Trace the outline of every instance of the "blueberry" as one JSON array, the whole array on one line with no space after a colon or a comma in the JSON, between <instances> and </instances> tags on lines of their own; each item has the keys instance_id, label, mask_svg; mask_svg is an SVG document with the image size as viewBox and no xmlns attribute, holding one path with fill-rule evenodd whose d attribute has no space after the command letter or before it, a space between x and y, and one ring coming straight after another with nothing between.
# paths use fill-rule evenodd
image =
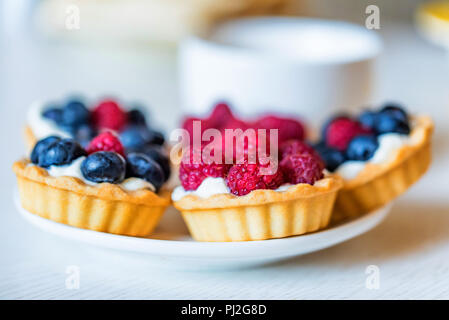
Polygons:
<instances>
[{"instance_id":1,"label":"blueberry","mask_svg":"<svg viewBox=\"0 0 449 320\"><path fill-rule=\"evenodd\" d=\"M81 101L75 100L70 100L65 106L62 111L62 117L61 121L62 125L70 127L78 127L83 124L87 124L89 122L90 114L89 110L85 106Z\"/></svg>"},{"instance_id":2,"label":"blueberry","mask_svg":"<svg viewBox=\"0 0 449 320\"><path fill-rule=\"evenodd\" d=\"M158 131L150 130L151 136L148 142L151 144L156 145L160 145L160 146L164 144L165 140L165 139L162 133Z\"/></svg>"},{"instance_id":3,"label":"blueberry","mask_svg":"<svg viewBox=\"0 0 449 320\"><path fill-rule=\"evenodd\" d=\"M137 109L131 109L127 114L128 123L135 125L144 126L146 126L146 120L145 116L141 110Z\"/></svg>"},{"instance_id":4,"label":"blueberry","mask_svg":"<svg viewBox=\"0 0 449 320\"><path fill-rule=\"evenodd\" d=\"M391 117L395 118L400 121L408 123L408 118L407 114L404 110L403 108L396 104L386 104L380 111L379 113L387 113L392 116Z\"/></svg>"},{"instance_id":5,"label":"blueberry","mask_svg":"<svg viewBox=\"0 0 449 320\"><path fill-rule=\"evenodd\" d=\"M144 145L139 151L135 151L145 154L160 165L164 173L164 178L165 176L164 182L168 180L170 176L171 172L170 162L169 159L164 150L161 146L157 145Z\"/></svg>"},{"instance_id":6,"label":"blueberry","mask_svg":"<svg viewBox=\"0 0 449 320\"><path fill-rule=\"evenodd\" d=\"M156 191L160 189L165 180L164 172L159 164L146 155L141 153L129 153L127 157L127 175L131 177L136 177L141 178L151 183L156 189Z\"/></svg>"},{"instance_id":7,"label":"blueberry","mask_svg":"<svg viewBox=\"0 0 449 320\"><path fill-rule=\"evenodd\" d=\"M375 123L375 118L376 120L377 113L369 110L364 110L366 111L362 112L358 119L359 122L365 127L369 128L373 128Z\"/></svg>"},{"instance_id":8,"label":"blueberry","mask_svg":"<svg viewBox=\"0 0 449 320\"><path fill-rule=\"evenodd\" d=\"M55 107L51 107L45 109L42 114L43 117L48 119L51 120L57 124L58 124L61 122L62 116L62 110L59 108Z\"/></svg>"},{"instance_id":9,"label":"blueberry","mask_svg":"<svg viewBox=\"0 0 449 320\"><path fill-rule=\"evenodd\" d=\"M84 147L86 147L89 143L97 134L98 133L96 129L88 124L84 124L77 128L75 134L75 139Z\"/></svg>"},{"instance_id":10,"label":"blueberry","mask_svg":"<svg viewBox=\"0 0 449 320\"><path fill-rule=\"evenodd\" d=\"M338 150L331 147L326 146L324 142L320 142L314 146L315 150L317 151L324 162L325 164L326 169L332 172L340 166L346 159L344 153Z\"/></svg>"},{"instance_id":11,"label":"blueberry","mask_svg":"<svg viewBox=\"0 0 449 320\"><path fill-rule=\"evenodd\" d=\"M62 139L51 144L41 151L38 157L38 165L45 168L54 165L61 165L70 164L74 160L82 156L85 156L86 154L85 150L73 139Z\"/></svg>"},{"instance_id":12,"label":"blueberry","mask_svg":"<svg viewBox=\"0 0 449 320\"><path fill-rule=\"evenodd\" d=\"M385 111L387 112L382 112L377 115L374 128L377 134L390 133L410 134L410 129L408 121L404 121L391 112Z\"/></svg>"},{"instance_id":13,"label":"blueberry","mask_svg":"<svg viewBox=\"0 0 449 320\"><path fill-rule=\"evenodd\" d=\"M77 131L77 127L71 126L72 125L59 124L59 129L67 133L72 137L75 137Z\"/></svg>"},{"instance_id":14,"label":"blueberry","mask_svg":"<svg viewBox=\"0 0 449 320\"><path fill-rule=\"evenodd\" d=\"M31 162L37 165L39 161L39 157L43 150L44 150L49 146L54 143L58 142L62 139L61 138L56 136L50 136L37 142L32 150L30 158L31 158Z\"/></svg>"},{"instance_id":15,"label":"blueberry","mask_svg":"<svg viewBox=\"0 0 449 320\"><path fill-rule=\"evenodd\" d=\"M379 145L378 141L376 136L372 135L363 135L355 137L351 140L346 151L346 155L349 160L365 161L369 159L373 156Z\"/></svg>"},{"instance_id":16,"label":"blueberry","mask_svg":"<svg viewBox=\"0 0 449 320\"><path fill-rule=\"evenodd\" d=\"M94 153L90 155L82 162L81 167L81 171L83 175L87 180L99 183L105 182L110 183L119 183L123 181L125 177L126 171L126 163L123 157L118 154L114 152L103 151L99 151Z\"/></svg>"},{"instance_id":17,"label":"blueberry","mask_svg":"<svg viewBox=\"0 0 449 320\"><path fill-rule=\"evenodd\" d=\"M152 136L150 131L146 127L142 126L128 126L125 130L120 133L120 140L126 149L134 149L139 148L146 144L150 140Z\"/></svg>"}]
</instances>

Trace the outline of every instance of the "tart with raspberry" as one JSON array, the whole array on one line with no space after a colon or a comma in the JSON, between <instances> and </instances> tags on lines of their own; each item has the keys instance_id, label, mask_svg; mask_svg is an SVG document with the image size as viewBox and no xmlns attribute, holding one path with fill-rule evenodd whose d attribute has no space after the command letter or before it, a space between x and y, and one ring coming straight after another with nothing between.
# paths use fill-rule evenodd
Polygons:
<instances>
[{"instance_id":1,"label":"tart with raspberry","mask_svg":"<svg viewBox=\"0 0 449 320\"><path fill-rule=\"evenodd\" d=\"M271 164L258 157L254 160L249 158L249 150L257 147L260 140L247 140L243 147L243 158L241 162L236 159L229 163L223 159L218 163L204 157L205 145L189 153L180 164L179 173L181 185L174 189L172 197L175 207L181 212L193 238L200 241L238 241L261 240L299 235L319 230L328 226L337 191L342 187L342 180L338 177L324 172L324 166L318 154L302 140L304 132L300 123L290 119L284 122L282 118L267 116L258 121L247 122L234 118L226 106L214 110L210 119L199 119L209 128L214 127L220 130L231 128L248 129L258 124L271 129L284 128L278 136L283 140L279 149L280 161L273 160ZM221 145L229 148L228 141L224 140ZM188 129L188 122L193 121L191 117L183 125ZM195 151L200 155L195 163ZM213 118L214 113L220 113L220 117ZM219 125L213 120L220 120Z\"/></svg>"},{"instance_id":2,"label":"tart with raspberry","mask_svg":"<svg viewBox=\"0 0 449 320\"><path fill-rule=\"evenodd\" d=\"M427 116L409 116L401 106L388 104L376 111L366 110L357 117L343 115L332 118L322 129L323 140L316 145L316 149L324 161L328 170L341 176L344 180L344 187L338 192L333 219L337 221L347 218L353 218L372 211L385 205L403 193L423 175L429 167L431 162L431 140L434 126L432 120Z\"/></svg>"},{"instance_id":3,"label":"tart with raspberry","mask_svg":"<svg viewBox=\"0 0 449 320\"><path fill-rule=\"evenodd\" d=\"M17 177L21 205L30 212L54 221L76 227L98 231L133 236L146 236L154 229L166 208L170 203L170 192L162 187L167 178L161 165L150 156L142 152L127 152L119 140L112 132L106 131L93 139L85 149L75 139L51 136L38 141L31 152L30 158L14 162L13 169Z\"/></svg>"}]
</instances>

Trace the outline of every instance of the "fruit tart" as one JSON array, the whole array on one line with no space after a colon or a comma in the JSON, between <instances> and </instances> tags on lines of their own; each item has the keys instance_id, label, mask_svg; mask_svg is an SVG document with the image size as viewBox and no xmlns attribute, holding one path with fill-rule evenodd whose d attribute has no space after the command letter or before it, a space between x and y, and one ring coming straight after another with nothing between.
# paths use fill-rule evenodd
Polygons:
<instances>
[{"instance_id":1,"label":"fruit tart","mask_svg":"<svg viewBox=\"0 0 449 320\"><path fill-rule=\"evenodd\" d=\"M269 142L270 150L275 145L277 158L272 156L271 162L261 158L257 152L256 157L250 157L251 151L257 149L265 136L242 137L245 143L239 144L230 143L224 134L216 149L205 151L210 144L203 144L197 148L191 145L180 163L179 174L181 185L174 189L172 197L175 206L181 213L193 238L200 241L236 241L261 240L299 235L323 229L328 225L337 192L343 184L339 177L326 172L319 156L310 146L303 142L304 132L301 124L295 120L269 115L255 121L243 121L234 117L225 104L219 104L209 118L203 119L188 118L184 123L186 130L193 133L192 125L195 121L222 132L228 129L238 129L259 128L278 129L280 145ZM231 147L232 160L223 159L226 149ZM219 150L222 156L213 157L213 162L207 155L215 155ZM242 155L242 159L237 159L238 154Z\"/></svg>"},{"instance_id":2,"label":"fruit tart","mask_svg":"<svg viewBox=\"0 0 449 320\"><path fill-rule=\"evenodd\" d=\"M170 203L170 192L164 189L163 185L167 178L161 165L146 153L131 151L127 153L116 135L108 130L95 137L84 149L75 139L55 136L50 136L38 141L31 152L30 158L15 162L13 168L18 180L18 185L21 204L29 212L54 221L85 229L132 236L146 236L154 229L166 208Z\"/></svg>"},{"instance_id":3,"label":"fruit tart","mask_svg":"<svg viewBox=\"0 0 449 320\"><path fill-rule=\"evenodd\" d=\"M342 219L355 217L381 207L403 193L423 175L429 167L431 162L431 141L433 130L433 122L428 116L420 115L409 115L402 107L392 104L388 104L376 111L366 110L357 117L342 115L334 117L327 122L322 131L322 140L315 146L329 171L336 173L344 179L344 187L338 192L333 219L337 221Z\"/></svg>"}]
</instances>

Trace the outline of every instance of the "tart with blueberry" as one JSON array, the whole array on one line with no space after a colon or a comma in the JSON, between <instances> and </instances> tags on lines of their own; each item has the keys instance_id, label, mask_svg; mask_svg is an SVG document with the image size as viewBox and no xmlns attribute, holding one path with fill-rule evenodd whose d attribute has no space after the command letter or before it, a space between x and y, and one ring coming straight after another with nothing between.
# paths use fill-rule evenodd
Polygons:
<instances>
[{"instance_id":1,"label":"tart with blueberry","mask_svg":"<svg viewBox=\"0 0 449 320\"><path fill-rule=\"evenodd\" d=\"M75 139L51 136L38 141L31 152L30 158L15 162L12 168L17 176L21 205L30 212L54 221L85 229L132 236L146 236L154 229L166 208L170 203L170 191L164 190L163 185L168 178L167 173L154 158L157 151L153 150L153 155L132 151L125 153L125 149L119 140L113 133L106 131L95 137L85 149ZM159 162L166 162L164 154L158 154Z\"/></svg>"},{"instance_id":2,"label":"tart with blueberry","mask_svg":"<svg viewBox=\"0 0 449 320\"><path fill-rule=\"evenodd\" d=\"M205 156L207 145L189 151L180 164L179 173L181 185L173 190L172 199L176 208L180 210L193 238L202 241L237 241L260 240L298 235L323 229L328 225L336 195L342 184L341 178L325 173L323 164L318 154L308 145L302 141L304 132L300 123L293 120L270 116L251 122L247 122L234 118L226 106L222 105L215 109L210 118L201 120L209 128L214 127L220 130L238 128L243 129L254 127L258 123L260 127L275 129L281 128L279 135L281 145L278 151L279 157L270 163L258 156L251 162L249 150L258 146L260 142L259 137L254 140L247 139L240 152L244 155L240 162L235 158L229 163L223 159L219 161L211 161ZM230 146L225 139L219 143L226 148ZM189 128L190 118L184 122L184 128ZM238 154L236 147L231 147L234 155ZM214 118L214 114L221 115ZM222 155L227 151L222 150Z\"/></svg>"},{"instance_id":3,"label":"tart with blueberry","mask_svg":"<svg viewBox=\"0 0 449 320\"><path fill-rule=\"evenodd\" d=\"M356 118L344 115L332 118L322 129L323 140L315 146L324 161L328 170L341 176L344 180L344 186L339 192L336 203L333 218L337 220L358 216L381 207L403 193L426 172L431 162L431 139L433 131L433 122L428 116L409 116L404 109L396 105L386 105L378 111L367 110L363 112Z\"/></svg>"},{"instance_id":4,"label":"tart with blueberry","mask_svg":"<svg viewBox=\"0 0 449 320\"><path fill-rule=\"evenodd\" d=\"M135 150L148 145L163 145L165 140L163 136L160 132L149 127L144 114L139 108L131 108L127 111L118 101L111 99L104 99L95 104L88 106L83 100L74 98L55 104L44 104L36 101L29 109L27 117L27 124L25 130L25 137L27 146L31 150L37 141L46 137L54 135L66 138L73 138L83 146L87 146L91 139L101 132L105 130L113 131L118 134L125 149Z\"/></svg>"}]
</instances>

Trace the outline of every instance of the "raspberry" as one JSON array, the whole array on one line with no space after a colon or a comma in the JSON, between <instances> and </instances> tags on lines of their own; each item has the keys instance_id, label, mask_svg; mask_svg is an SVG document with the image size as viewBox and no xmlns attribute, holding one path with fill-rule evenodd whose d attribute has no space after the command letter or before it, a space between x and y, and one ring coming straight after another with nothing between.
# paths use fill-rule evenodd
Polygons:
<instances>
[{"instance_id":1,"label":"raspberry","mask_svg":"<svg viewBox=\"0 0 449 320\"><path fill-rule=\"evenodd\" d=\"M189 170L193 168L189 167L187 168L181 163L179 171L179 178L181 182L181 184L185 190L196 190L200 185L205 178L206 178L200 169L196 170L198 171L191 170Z\"/></svg>"},{"instance_id":2,"label":"raspberry","mask_svg":"<svg viewBox=\"0 0 449 320\"><path fill-rule=\"evenodd\" d=\"M332 121L327 127L324 133L325 135L325 140L327 145L335 148L341 151L345 151L349 143L354 137L363 134L368 134L372 132L363 126L358 122L348 118L344 117L340 117Z\"/></svg>"},{"instance_id":3,"label":"raspberry","mask_svg":"<svg viewBox=\"0 0 449 320\"><path fill-rule=\"evenodd\" d=\"M273 115L269 115L260 119L255 123L255 127L265 129L278 129L278 135L279 143L291 139L296 139L303 140L305 135L305 131L302 123L294 119L282 118ZM266 133L269 135L269 132Z\"/></svg>"},{"instance_id":4,"label":"raspberry","mask_svg":"<svg viewBox=\"0 0 449 320\"><path fill-rule=\"evenodd\" d=\"M98 106L94 109L92 114L95 125L100 128L112 129L113 130L118 131L124 127L127 121L127 115L114 100L104 100L98 104Z\"/></svg>"},{"instance_id":5,"label":"raspberry","mask_svg":"<svg viewBox=\"0 0 449 320\"><path fill-rule=\"evenodd\" d=\"M199 121L201 125L201 135L205 130L209 128L209 126L207 122L206 121L199 118L192 117L188 117L184 119L182 123L182 128L188 131L191 140L192 142L193 136L193 125L194 121Z\"/></svg>"},{"instance_id":6,"label":"raspberry","mask_svg":"<svg viewBox=\"0 0 449 320\"><path fill-rule=\"evenodd\" d=\"M219 177L224 178L230 167L231 166L223 163L218 164L214 162L208 164L203 161L202 156L199 163L194 163L193 153L201 155L204 148L201 148L201 152L196 153L195 151L191 151L188 159L184 158L180 165L179 177L182 185L185 190L196 190L202 182L206 177Z\"/></svg>"},{"instance_id":7,"label":"raspberry","mask_svg":"<svg viewBox=\"0 0 449 320\"><path fill-rule=\"evenodd\" d=\"M233 129L233 130L237 129L241 129L244 131L249 128L251 127L251 125L244 121L237 119L234 118L229 120L220 127L220 130L224 133L225 131L223 130L228 129Z\"/></svg>"},{"instance_id":8,"label":"raspberry","mask_svg":"<svg viewBox=\"0 0 449 320\"><path fill-rule=\"evenodd\" d=\"M317 154L313 148L309 145L301 140L292 139L286 141L281 144L279 149L281 157L282 158L286 157L287 155L299 153Z\"/></svg>"},{"instance_id":9,"label":"raspberry","mask_svg":"<svg viewBox=\"0 0 449 320\"><path fill-rule=\"evenodd\" d=\"M297 153L288 155L281 161L280 166L283 171L286 178L287 178L291 184L306 183L313 185L315 181L320 180L323 176L323 166L322 162L312 155L305 153Z\"/></svg>"},{"instance_id":10,"label":"raspberry","mask_svg":"<svg viewBox=\"0 0 449 320\"><path fill-rule=\"evenodd\" d=\"M260 171L261 167L268 167L268 165L254 164L250 164L246 163L233 165L229 171L226 178L226 182L232 194L242 196L247 194L254 190L261 189L277 189L284 181L284 176L282 171L278 169L273 175L262 175Z\"/></svg>"},{"instance_id":11,"label":"raspberry","mask_svg":"<svg viewBox=\"0 0 449 320\"><path fill-rule=\"evenodd\" d=\"M281 144L280 148L281 160L289 156L289 155L300 154L304 153L313 156L320 165L322 171L325 167L325 163L320 155L313 147L306 143L302 141L298 140L289 140Z\"/></svg>"},{"instance_id":12,"label":"raspberry","mask_svg":"<svg viewBox=\"0 0 449 320\"><path fill-rule=\"evenodd\" d=\"M220 129L229 122L235 119L228 105L227 104L222 102L217 104L209 117L206 121L207 121L210 128L213 128Z\"/></svg>"},{"instance_id":13,"label":"raspberry","mask_svg":"<svg viewBox=\"0 0 449 320\"><path fill-rule=\"evenodd\" d=\"M89 144L87 148L87 153L90 154L94 153L98 151L110 151L115 152L123 156L124 156L124 149L119 139L114 134L109 131L107 131L100 134L93 139Z\"/></svg>"},{"instance_id":14,"label":"raspberry","mask_svg":"<svg viewBox=\"0 0 449 320\"><path fill-rule=\"evenodd\" d=\"M256 158L252 160L258 160L259 156L261 156L260 152L265 151L265 155L269 157L270 151L270 143L269 136L266 136L266 142L264 148L260 141L261 137L257 134L257 130L255 130L255 135L248 135L236 137L232 140L233 163L236 163L241 160L240 157L243 156L243 160L249 161L248 155ZM231 141L228 141L223 135L223 141L222 146L223 154L225 154L226 148L230 147ZM243 145L242 143L240 138L243 138ZM262 150L257 150L260 148ZM239 157L239 159L236 158Z\"/></svg>"},{"instance_id":15,"label":"raspberry","mask_svg":"<svg viewBox=\"0 0 449 320\"><path fill-rule=\"evenodd\" d=\"M193 135L193 121L201 121L201 134L207 129L212 128L220 130L224 129L228 123L233 123L235 120L229 107L226 103L218 103L215 107L211 114L208 118L203 119L195 117L189 117L185 118L182 122L182 128L188 131L191 136Z\"/></svg>"}]
</instances>

